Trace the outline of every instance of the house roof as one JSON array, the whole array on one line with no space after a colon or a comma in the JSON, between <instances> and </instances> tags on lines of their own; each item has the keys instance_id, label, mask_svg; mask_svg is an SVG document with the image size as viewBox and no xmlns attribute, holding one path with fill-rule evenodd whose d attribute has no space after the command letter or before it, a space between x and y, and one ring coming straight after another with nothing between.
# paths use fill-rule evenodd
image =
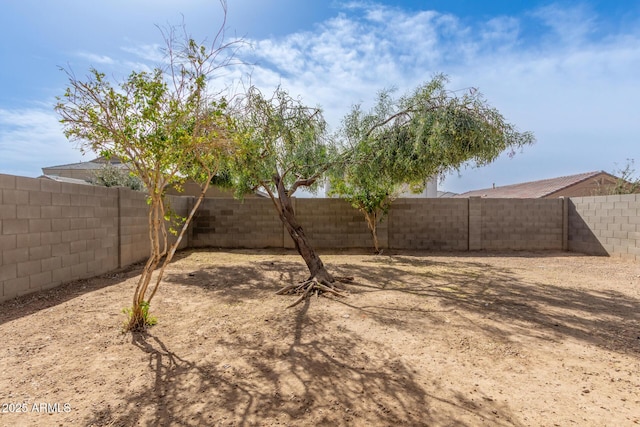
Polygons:
<instances>
[{"instance_id":1,"label":"house roof","mask_svg":"<svg viewBox=\"0 0 640 427\"><path fill-rule=\"evenodd\" d=\"M451 198L457 196L458 194L453 192L443 191L437 191L437 197L440 198Z\"/></svg>"},{"instance_id":2,"label":"house roof","mask_svg":"<svg viewBox=\"0 0 640 427\"><path fill-rule=\"evenodd\" d=\"M56 176L57 175L42 175L39 178L43 179L47 179L59 182L86 185L92 185L91 183L81 179L72 178Z\"/></svg>"},{"instance_id":3,"label":"house roof","mask_svg":"<svg viewBox=\"0 0 640 427\"><path fill-rule=\"evenodd\" d=\"M593 171L579 174L516 184L478 190L471 191L454 196L460 198L476 197L495 198L543 198L564 189L593 178L602 174L616 178L603 171Z\"/></svg>"},{"instance_id":4,"label":"house roof","mask_svg":"<svg viewBox=\"0 0 640 427\"><path fill-rule=\"evenodd\" d=\"M103 166L103 164L93 162L92 160L88 162L84 162L68 164L52 166L47 167L43 167L43 169L52 170L67 170L71 169L80 170L92 170L101 169Z\"/></svg>"},{"instance_id":5,"label":"house roof","mask_svg":"<svg viewBox=\"0 0 640 427\"><path fill-rule=\"evenodd\" d=\"M45 167L41 169L52 170L95 170L102 169L107 161L102 157L100 157L90 161L68 164ZM123 169L128 168L125 163L124 165L118 158L117 161L109 162L112 166Z\"/></svg>"}]
</instances>

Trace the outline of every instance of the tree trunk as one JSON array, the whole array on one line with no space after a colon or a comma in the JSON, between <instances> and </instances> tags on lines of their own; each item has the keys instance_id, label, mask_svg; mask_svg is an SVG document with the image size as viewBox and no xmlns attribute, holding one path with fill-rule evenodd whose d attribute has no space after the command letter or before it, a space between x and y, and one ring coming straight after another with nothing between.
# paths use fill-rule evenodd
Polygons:
<instances>
[{"instance_id":1,"label":"tree trunk","mask_svg":"<svg viewBox=\"0 0 640 427\"><path fill-rule=\"evenodd\" d=\"M302 227L298 222L291 202L291 198L285 188L282 180L278 177L276 180L278 195L278 199L272 199L278 210L279 216L284 225L294 242L296 249L304 260L308 268L310 275L308 280L315 279L322 283L329 284L333 283L335 279L327 270L322 261L312 246Z\"/></svg>"},{"instance_id":2,"label":"tree trunk","mask_svg":"<svg viewBox=\"0 0 640 427\"><path fill-rule=\"evenodd\" d=\"M147 319L144 312L146 303L146 308L148 311L148 303L145 298L152 276L160 261L166 248L166 231L162 233L161 228L164 215L163 214L162 199L154 193L149 207L148 218L148 232L150 244L150 254L142 273L139 279L134 293L132 306L129 315L129 322L126 328L129 331L142 330L147 326ZM160 241L160 236L164 236L164 242Z\"/></svg>"},{"instance_id":3,"label":"tree trunk","mask_svg":"<svg viewBox=\"0 0 640 427\"><path fill-rule=\"evenodd\" d=\"M377 230L378 216L375 212L371 213L365 211L364 213L367 224L370 231L372 235L374 246L375 253L378 254L380 253L378 236L377 235Z\"/></svg>"},{"instance_id":4,"label":"tree trunk","mask_svg":"<svg viewBox=\"0 0 640 427\"><path fill-rule=\"evenodd\" d=\"M164 212L164 199L159 196L152 199L149 215L149 235L151 247L151 252L134 294L133 305L130 312L130 319L126 330L142 330L147 326L150 319L148 315L149 306L161 283L166 267L170 263L207 191L214 173L210 173L194 205L190 211L174 243L169 245ZM160 270L156 278L155 285L147 300L146 295L153 273L160 263L164 255Z\"/></svg>"}]
</instances>

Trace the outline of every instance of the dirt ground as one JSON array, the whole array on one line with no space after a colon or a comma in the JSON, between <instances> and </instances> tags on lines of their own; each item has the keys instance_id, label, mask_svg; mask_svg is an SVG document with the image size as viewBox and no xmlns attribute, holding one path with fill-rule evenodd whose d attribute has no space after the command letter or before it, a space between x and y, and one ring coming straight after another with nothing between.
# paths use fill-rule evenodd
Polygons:
<instances>
[{"instance_id":1,"label":"dirt ground","mask_svg":"<svg viewBox=\"0 0 640 427\"><path fill-rule=\"evenodd\" d=\"M122 334L123 310L130 303L139 268L75 283L0 304L0 426L323 426L632 426L640 424L640 264L613 259L561 253L514 253L508 254L391 252L378 256L353 252L323 253L323 260L335 274L355 277L347 298L314 298L292 309L284 309L296 297L274 295L282 285L306 278L306 270L297 253L282 251L211 251L183 251L171 266L150 309L160 322L145 333Z\"/></svg>"}]
</instances>

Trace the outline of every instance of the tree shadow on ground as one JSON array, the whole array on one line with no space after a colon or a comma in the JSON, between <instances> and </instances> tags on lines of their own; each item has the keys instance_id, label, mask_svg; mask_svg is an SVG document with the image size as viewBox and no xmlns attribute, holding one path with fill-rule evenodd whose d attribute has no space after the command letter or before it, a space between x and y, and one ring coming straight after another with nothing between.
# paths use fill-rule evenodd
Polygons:
<instances>
[{"instance_id":1,"label":"tree shadow on ground","mask_svg":"<svg viewBox=\"0 0 640 427\"><path fill-rule=\"evenodd\" d=\"M265 291L274 293L284 285L304 279L303 270L304 266L294 262L270 261L261 261L250 265L229 265L225 266L219 265L208 267L197 267L187 272L167 272L162 281L180 286L197 287L226 303L234 303L240 300L252 299L256 297L256 292Z\"/></svg>"},{"instance_id":2,"label":"tree shadow on ground","mask_svg":"<svg viewBox=\"0 0 640 427\"><path fill-rule=\"evenodd\" d=\"M196 355L185 350L173 350L158 333L132 333L132 344L148 358L148 371L154 380L124 397L125 405L101 409L86 423L90 425L130 425L138 423L157 425L223 425L246 426L273 424L322 425L441 425L462 426L484 424L500 426L520 425L509 406L486 397L481 406L459 390L445 390L416 371L385 343L367 341L350 329L332 326L332 318L323 311L313 309L314 300L306 300L304 304L270 320L269 333L217 333L215 340L215 353L209 357ZM510 268L498 268L475 257L469 260L426 259L395 254L387 260L373 260L372 265L342 263L328 266L333 273L356 276L348 298L334 300L384 325L410 331L415 321L441 322L442 315L463 317L471 313L481 316L471 327L493 338L517 343L517 335L527 335L539 339L544 335L558 341L568 338L638 357L640 344L640 301L618 292L577 289L526 279ZM225 302L258 299L258 295L275 291L285 281L302 280L306 272L302 262L284 261L260 261L250 265L198 267L187 273L168 273L165 280L179 286L197 287L207 295ZM384 292L408 303L366 305L367 293ZM283 308L291 301L283 297Z\"/></svg>"},{"instance_id":3,"label":"tree shadow on ground","mask_svg":"<svg viewBox=\"0 0 640 427\"><path fill-rule=\"evenodd\" d=\"M216 343L221 353L239 356L228 364L178 354L170 349L159 336L149 333L132 333L132 344L148 356L148 368L154 379L142 389L125 397L126 406L100 410L86 424L115 426L136 424L193 426L206 425L253 426L266 425L304 425L325 426L348 425L401 425L424 426L436 425L467 426L483 423L499 426L518 425L508 407L490 399L482 406L472 404L462 395L449 399L439 396L430 384L428 392L412 368L398 358L394 351L381 344L366 343L353 332L328 328L326 315L310 313L308 300L296 312L274 325L272 335L221 336ZM368 355L372 344L377 358L373 361Z\"/></svg>"},{"instance_id":4,"label":"tree shadow on ground","mask_svg":"<svg viewBox=\"0 0 640 427\"><path fill-rule=\"evenodd\" d=\"M329 265L329 270L338 275L355 276L355 282L347 287L352 297L337 301L363 313L385 325L411 322L414 316L432 317L434 321L440 321L439 311L452 311L476 313L492 321L476 324L485 334L508 340L513 338L514 332L538 338L544 331L558 339L569 337L618 352L640 355L640 300L613 290L586 290L525 279L511 268L498 268L488 262L478 261L478 254L468 257L474 259L460 261L461 256L455 253L456 261L447 261L446 256L435 259L418 254L397 254L371 257L371 268L360 264L345 264ZM214 293L216 297L228 302L254 298L256 290L274 292L282 286L305 278L307 272L302 262L282 261L261 261L248 266L218 266L197 269L192 274L167 274L166 281L188 285L197 285ZM421 308L419 304L366 306L359 301L358 295L370 292L390 292L439 303L439 310ZM535 253L536 258L565 256L561 254ZM531 258L531 252L508 256ZM497 254L483 254L489 259ZM404 318L397 317L402 311Z\"/></svg>"},{"instance_id":5,"label":"tree shadow on ground","mask_svg":"<svg viewBox=\"0 0 640 427\"><path fill-rule=\"evenodd\" d=\"M65 283L50 289L40 291L25 295L0 303L0 325L64 303L68 301L88 293L116 285L140 274L143 264L138 263L131 266L102 275L87 279L83 279Z\"/></svg>"},{"instance_id":6,"label":"tree shadow on ground","mask_svg":"<svg viewBox=\"0 0 640 427\"><path fill-rule=\"evenodd\" d=\"M587 290L524 279L511 269L497 268L489 263L460 261L434 261L398 256L389 261L389 265L365 268L360 265L340 265L339 271L349 271L359 279L353 287L354 298L342 302L357 310L365 310L368 315L382 323L388 323L390 319L389 312L399 310L393 307L363 306L358 303L357 293L389 291L404 295L438 302L441 307L463 312L476 313L494 322L483 322L475 325L487 334L507 339L513 338L514 330L513 325L518 325L517 333L539 338L541 332L547 332L559 339L569 337L618 352L640 356L640 300L614 290ZM407 270L407 266L434 267L418 272ZM433 311L427 310L422 314L429 315ZM420 309L409 309L418 313Z\"/></svg>"}]
</instances>

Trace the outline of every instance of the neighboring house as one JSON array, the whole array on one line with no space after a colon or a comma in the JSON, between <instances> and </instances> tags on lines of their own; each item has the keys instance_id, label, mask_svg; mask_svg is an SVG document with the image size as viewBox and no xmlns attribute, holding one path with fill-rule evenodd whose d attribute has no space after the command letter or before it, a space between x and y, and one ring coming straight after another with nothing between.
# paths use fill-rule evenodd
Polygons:
<instances>
[{"instance_id":1,"label":"neighboring house","mask_svg":"<svg viewBox=\"0 0 640 427\"><path fill-rule=\"evenodd\" d=\"M452 198L458 195L459 194L451 192L445 191L439 191L438 189L437 193L437 197L440 198Z\"/></svg>"},{"instance_id":2,"label":"neighboring house","mask_svg":"<svg viewBox=\"0 0 640 427\"><path fill-rule=\"evenodd\" d=\"M90 182L82 179L71 178L58 176L56 175L43 175L38 178L53 180L53 181L67 183L83 185L94 185Z\"/></svg>"},{"instance_id":3,"label":"neighboring house","mask_svg":"<svg viewBox=\"0 0 640 427\"><path fill-rule=\"evenodd\" d=\"M620 178L603 171L595 171L579 174L517 184L502 186L495 186L491 188L471 191L454 196L457 198L480 197L487 198L547 198L570 197L579 197L609 194Z\"/></svg>"},{"instance_id":4,"label":"neighboring house","mask_svg":"<svg viewBox=\"0 0 640 427\"><path fill-rule=\"evenodd\" d=\"M422 192L418 193L413 193L407 185L405 188L398 196L398 198L437 198L439 193L437 188L438 178L434 177L427 181L426 185Z\"/></svg>"},{"instance_id":5,"label":"neighboring house","mask_svg":"<svg viewBox=\"0 0 640 427\"><path fill-rule=\"evenodd\" d=\"M90 161L42 168L43 178L64 182L87 184L93 183L96 172L103 168L106 163L126 171L130 171L128 165L122 162L117 158L112 158L108 160L104 157L100 157ZM183 191L178 191L174 188L167 189L166 194L171 195L194 196L199 196L200 192L200 186L192 181L187 181L183 186ZM205 197L212 198L230 198L234 195L232 190L224 189L212 185L208 190ZM244 197L264 197L267 195L257 191L255 194L247 195Z\"/></svg>"},{"instance_id":6,"label":"neighboring house","mask_svg":"<svg viewBox=\"0 0 640 427\"><path fill-rule=\"evenodd\" d=\"M42 170L44 177L53 177L68 178L90 182L94 179L95 172L103 168L105 163L109 162L114 166L128 171L128 166L124 164L118 159L113 159L109 161L102 157L86 162L75 163L55 166L43 167Z\"/></svg>"}]
</instances>

